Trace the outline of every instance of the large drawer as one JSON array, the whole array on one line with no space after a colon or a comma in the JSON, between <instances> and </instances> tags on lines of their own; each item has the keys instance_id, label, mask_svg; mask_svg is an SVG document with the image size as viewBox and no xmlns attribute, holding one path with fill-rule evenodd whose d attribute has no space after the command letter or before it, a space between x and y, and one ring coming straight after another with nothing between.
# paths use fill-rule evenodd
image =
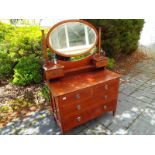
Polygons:
<instances>
[{"instance_id":1,"label":"large drawer","mask_svg":"<svg viewBox=\"0 0 155 155\"><path fill-rule=\"evenodd\" d=\"M63 118L62 122L62 126L64 131L68 131L70 129L75 127L88 121L92 119L93 117L92 112L89 108L89 110L87 110L79 114L73 115L67 118Z\"/></svg>"},{"instance_id":2,"label":"large drawer","mask_svg":"<svg viewBox=\"0 0 155 155\"><path fill-rule=\"evenodd\" d=\"M95 97L100 96L106 95L113 96L114 95L115 97L118 93L119 83L119 79L113 79L115 80L111 80L103 83L98 84L94 86L94 93Z\"/></svg>"},{"instance_id":3,"label":"large drawer","mask_svg":"<svg viewBox=\"0 0 155 155\"><path fill-rule=\"evenodd\" d=\"M114 90L111 90L111 92L107 92L100 90L99 91L99 92L94 95L95 101L97 104L98 102L98 106L100 104L109 102L113 100L117 100L118 95L118 91Z\"/></svg>"},{"instance_id":4,"label":"large drawer","mask_svg":"<svg viewBox=\"0 0 155 155\"><path fill-rule=\"evenodd\" d=\"M113 111L115 111L117 103L117 100L114 100L110 102L106 102L105 104L101 104L97 106L94 108L93 108L92 112L94 116L99 116L106 112Z\"/></svg>"},{"instance_id":5,"label":"large drawer","mask_svg":"<svg viewBox=\"0 0 155 155\"><path fill-rule=\"evenodd\" d=\"M62 125L65 131L69 130L69 129L77 126L84 123L101 115L106 112L113 111L115 111L116 106L117 102L118 101L114 100L108 103L97 105L95 105L95 106L88 109L78 114L74 114L69 116L69 114L67 117L63 117L62 122L63 125Z\"/></svg>"},{"instance_id":6,"label":"large drawer","mask_svg":"<svg viewBox=\"0 0 155 155\"><path fill-rule=\"evenodd\" d=\"M58 99L59 106L63 106L68 105L68 106L72 104L73 103L78 102L82 100L86 100L87 99L92 98L93 94L94 94L93 91L93 87L88 87L90 88L84 88L84 89L73 92L63 95L59 96ZM74 86L77 87L79 86Z\"/></svg>"},{"instance_id":7,"label":"large drawer","mask_svg":"<svg viewBox=\"0 0 155 155\"><path fill-rule=\"evenodd\" d=\"M96 104L98 104L93 100L93 96L92 98L80 100L77 102L71 102L67 104L64 104L61 108L60 106L61 112L62 117L67 117L73 114L78 114L82 112L87 110L88 109L89 109Z\"/></svg>"}]
</instances>

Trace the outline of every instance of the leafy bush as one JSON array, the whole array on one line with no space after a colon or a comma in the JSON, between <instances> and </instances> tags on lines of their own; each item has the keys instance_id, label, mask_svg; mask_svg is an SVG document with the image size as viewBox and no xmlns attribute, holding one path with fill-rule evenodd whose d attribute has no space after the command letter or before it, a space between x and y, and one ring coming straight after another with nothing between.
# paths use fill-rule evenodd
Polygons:
<instances>
[{"instance_id":1,"label":"leafy bush","mask_svg":"<svg viewBox=\"0 0 155 155\"><path fill-rule=\"evenodd\" d=\"M108 68L113 69L115 61L113 58L108 58Z\"/></svg>"},{"instance_id":2,"label":"leafy bush","mask_svg":"<svg viewBox=\"0 0 155 155\"><path fill-rule=\"evenodd\" d=\"M3 43L5 46L2 48L7 48L8 50L9 55L17 61L22 57L25 56L29 56L31 54L36 54L38 56L42 56L41 43L41 36L40 27L36 26L30 26L26 27L18 27L6 35L4 40Z\"/></svg>"},{"instance_id":3,"label":"leafy bush","mask_svg":"<svg viewBox=\"0 0 155 155\"><path fill-rule=\"evenodd\" d=\"M135 51L138 47L138 41L140 38L140 34L144 24L144 20L142 19L89 19L91 20L86 20L88 21L97 27L102 27L102 47L106 52L107 55L114 58L118 57L122 54L130 54Z\"/></svg>"},{"instance_id":4,"label":"leafy bush","mask_svg":"<svg viewBox=\"0 0 155 155\"><path fill-rule=\"evenodd\" d=\"M15 28L15 27L8 24L3 24L5 23L0 22L0 43L4 40L6 35L12 32Z\"/></svg>"},{"instance_id":5,"label":"leafy bush","mask_svg":"<svg viewBox=\"0 0 155 155\"><path fill-rule=\"evenodd\" d=\"M20 59L18 64L15 66L14 71L14 75L13 84L20 85L27 85L33 83L40 83L42 79L41 72L41 68L40 59L34 55L29 55L31 56L24 57Z\"/></svg>"},{"instance_id":6,"label":"leafy bush","mask_svg":"<svg viewBox=\"0 0 155 155\"><path fill-rule=\"evenodd\" d=\"M12 65L13 67L13 62L12 62L10 57L6 52L2 51L0 51L0 77L2 78L3 77L7 77L11 75L12 75L13 71Z\"/></svg>"},{"instance_id":7,"label":"leafy bush","mask_svg":"<svg viewBox=\"0 0 155 155\"><path fill-rule=\"evenodd\" d=\"M43 97L47 100L45 101L48 101L49 103L50 99L50 91L47 85L44 85L41 92Z\"/></svg>"},{"instance_id":8,"label":"leafy bush","mask_svg":"<svg viewBox=\"0 0 155 155\"><path fill-rule=\"evenodd\" d=\"M35 54L36 57L40 57L40 62L41 60L42 55L41 42L41 34L40 27L38 26L33 26L17 27L7 24L1 23L0 21L0 51L4 51L0 53L0 76L4 78L4 77L12 75L15 64L17 64L20 60L22 57L27 57L31 55ZM14 79L14 83L18 83L17 73ZM32 61L30 65L35 66L37 62ZM37 82L40 77L40 73L39 75L34 82L38 83ZM30 66L28 65L26 66L25 64L25 71L26 69L28 70ZM28 75L23 75L24 79ZM25 85L27 83L25 79L25 84L23 83ZM28 72L23 72L23 74L26 73ZM22 62L23 60L23 59L21 60ZM30 78L28 77L27 77L28 79Z\"/></svg>"}]
</instances>

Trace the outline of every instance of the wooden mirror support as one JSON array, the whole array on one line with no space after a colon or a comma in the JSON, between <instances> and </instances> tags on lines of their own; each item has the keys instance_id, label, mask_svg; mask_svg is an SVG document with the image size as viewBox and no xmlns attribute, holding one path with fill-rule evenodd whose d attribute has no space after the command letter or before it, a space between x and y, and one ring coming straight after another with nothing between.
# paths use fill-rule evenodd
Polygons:
<instances>
[{"instance_id":1,"label":"wooden mirror support","mask_svg":"<svg viewBox=\"0 0 155 155\"><path fill-rule=\"evenodd\" d=\"M108 64L108 58L104 56L101 50L101 28L97 31L95 27L89 23L83 20L65 20L54 25L48 32L46 38L43 30L42 35L44 55L46 63L43 67L44 71L44 78L49 88L51 95L51 104L52 110L54 117L62 132L64 133L77 126L78 126L107 112L113 112L113 116L116 111L120 75L106 69L106 67ZM75 56L81 56L85 54L90 54L79 61L70 61L70 57ZM53 54L58 56L51 60L49 60L47 49L48 47ZM59 57L67 58L63 60L55 59ZM61 46L57 42L61 40ZM73 48L69 44L72 42ZM97 52L92 52L95 48ZM79 42L76 43L76 37ZM68 29L68 22L70 26ZM63 30L64 26L65 28L64 32ZM68 31L70 27L71 31ZM89 29L89 35L87 34ZM55 34L53 36L53 30ZM61 48L65 46L65 49ZM59 31L56 29L59 28ZM69 52L66 50L69 49ZM74 26L72 29L72 25ZM63 39L61 38L63 35ZM57 46L53 44L57 44Z\"/></svg>"}]
</instances>

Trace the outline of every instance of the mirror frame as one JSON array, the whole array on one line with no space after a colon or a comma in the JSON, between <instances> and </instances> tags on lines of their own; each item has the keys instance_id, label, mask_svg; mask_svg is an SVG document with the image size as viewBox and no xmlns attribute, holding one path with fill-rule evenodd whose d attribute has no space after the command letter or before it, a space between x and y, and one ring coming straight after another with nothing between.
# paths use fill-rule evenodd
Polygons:
<instances>
[{"instance_id":1,"label":"mirror frame","mask_svg":"<svg viewBox=\"0 0 155 155\"><path fill-rule=\"evenodd\" d=\"M50 50L58 55L65 57L70 57L83 55L90 52L93 48L97 45L99 38L98 32L94 26L88 22L83 20L73 19L69 20L66 20L59 22L49 29L48 33L47 34L47 44ZM67 22L79 22L84 24L92 28L94 31L96 35L96 40L94 44L91 48L80 54L72 54L68 55L61 53L61 52L54 49L52 47L50 43L50 35L53 30L57 27L65 23L69 23Z\"/></svg>"}]
</instances>

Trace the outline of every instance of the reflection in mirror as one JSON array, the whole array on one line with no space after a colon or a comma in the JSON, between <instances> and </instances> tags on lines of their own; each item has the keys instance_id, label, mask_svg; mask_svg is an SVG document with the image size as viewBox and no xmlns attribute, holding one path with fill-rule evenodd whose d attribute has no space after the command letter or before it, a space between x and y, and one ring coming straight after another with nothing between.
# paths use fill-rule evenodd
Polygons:
<instances>
[{"instance_id":1,"label":"reflection in mirror","mask_svg":"<svg viewBox=\"0 0 155 155\"><path fill-rule=\"evenodd\" d=\"M54 50L67 56L74 55L82 54L86 51L93 47L96 42L96 34L94 30L94 29L83 23L79 22L68 22L62 24L57 27L50 33L49 40L50 45Z\"/></svg>"},{"instance_id":2,"label":"reflection in mirror","mask_svg":"<svg viewBox=\"0 0 155 155\"><path fill-rule=\"evenodd\" d=\"M88 53L84 54L80 56L76 56L69 58L71 59L67 61L76 61L81 60L87 57L88 57L93 54L97 52L97 48L95 47Z\"/></svg>"},{"instance_id":3,"label":"reflection in mirror","mask_svg":"<svg viewBox=\"0 0 155 155\"><path fill-rule=\"evenodd\" d=\"M77 23L77 22L75 23L68 23L67 26L68 35L69 43L69 47L73 47L82 46L86 45L85 32L84 25L81 23Z\"/></svg>"}]
</instances>

